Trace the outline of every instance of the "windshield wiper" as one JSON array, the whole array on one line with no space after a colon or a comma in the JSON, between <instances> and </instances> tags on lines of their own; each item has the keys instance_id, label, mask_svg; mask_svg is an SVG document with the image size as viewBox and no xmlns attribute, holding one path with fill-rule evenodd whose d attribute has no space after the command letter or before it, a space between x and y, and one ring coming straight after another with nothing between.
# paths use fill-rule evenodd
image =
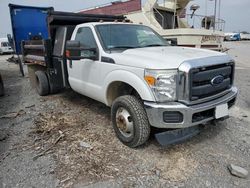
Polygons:
<instances>
[{"instance_id":1,"label":"windshield wiper","mask_svg":"<svg viewBox=\"0 0 250 188\"><path fill-rule=\"evenodd\" d=\"M166 46L168 45L158 44L149 44L151 45L146 45L141 47L153 47L162 46Z\"/></svg>"},{"instance_id":2,"label":"windshield wiper","mask_svg":"<svg viewBox=\"0 0 250 188\"><path fill-rule=\"evenodd\" d=\"M128 49L139 48L136 46L116 46L108 48L109 50L122 49Z\"/></svg>"}]
</instances>

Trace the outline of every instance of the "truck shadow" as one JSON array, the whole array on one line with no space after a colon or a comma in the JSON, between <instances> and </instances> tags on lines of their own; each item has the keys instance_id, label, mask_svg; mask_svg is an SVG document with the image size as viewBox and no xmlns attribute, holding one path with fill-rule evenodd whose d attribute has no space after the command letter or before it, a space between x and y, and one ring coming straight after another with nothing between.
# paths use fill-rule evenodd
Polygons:
<instances>
[{"instance_id":1,"label":"truck shadow","mask_svg":"<svg viewBox=\"0 0 250 188\"><path fill-rule=\"evenodd\" d=\"M109 107L102 103L90 98L77 93L70 89L69 89L67 90L61 94L61 97L65 100L71 103L72 103L73 106L82 106L83 110L84 109L88 108L87 109L93 112L103 116L109 120L111 120L110 117L110 107Z\"/></svg>"},{"instance_id":2,"label":"truck shadow","mask_svg":"<svg viewBox=\"0 0 250 188\"><path fill-rule=\"evenodd\" d=\"M181 142L165 146L161 146L157 141L155 138L155 134L164 131L168 131L166 130L161 130L154 128L152 128L152 129L149 141L146 145L139 148L137 149L142 149L149 146L149 145L153 145L162 149L174 148L178 148L181 144L186 146L191 145L189 144L194 145L211 140L212 140L216 137L224 130L226 126L226 122L219 122L215 124L213 123L209 123L205 125L201 132L197 135ZM91 113L95 114L95 115L104 117L104 118L111 123L108 126L112 125L110 116L110 107L109 107L104 104L92 99L85 96L78 94L70 89L60 94L61 98L66 101L73 106L77 106L84 109L88 109ZM112 126L110 127L112 130Z\"/></svg>"},{"instance_id":3,"label":"truck shadow","mask_svg":"<svg viewBox=\"0 0 250 188\"><path fill-rule=\"evenodd\" d=\"M212 123L214 122L208 122L205 126L202 125L202 129L201 132L194 136L190 138L179 143L173 144L162 148L167 148L172 147L174 148L179 146L180 145L187 146L191 145L195 145L199 144L203 142L204 143L209 142L211 141L212 143L214 139L220 135L223 130L224 132L224 130L226 126L226 122Z\"/></svg>"}]
</instances>

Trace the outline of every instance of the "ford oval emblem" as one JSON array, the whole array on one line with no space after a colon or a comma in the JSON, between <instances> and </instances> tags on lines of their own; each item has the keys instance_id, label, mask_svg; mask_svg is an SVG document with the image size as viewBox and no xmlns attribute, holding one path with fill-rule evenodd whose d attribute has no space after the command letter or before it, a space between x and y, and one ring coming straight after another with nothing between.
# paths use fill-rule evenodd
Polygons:
<instances>
[{"instance_id":1,"label":"ford oval emblem","mask_svg":"<svg viewBox=\"0 0 250 188\"><path fill-rule=\"evenodd\" d=\"M221 75L214 77L211 81L211 83L213 86L217 86L221 84L224 80L224 77Z\"/></svg>"}]
</instances>

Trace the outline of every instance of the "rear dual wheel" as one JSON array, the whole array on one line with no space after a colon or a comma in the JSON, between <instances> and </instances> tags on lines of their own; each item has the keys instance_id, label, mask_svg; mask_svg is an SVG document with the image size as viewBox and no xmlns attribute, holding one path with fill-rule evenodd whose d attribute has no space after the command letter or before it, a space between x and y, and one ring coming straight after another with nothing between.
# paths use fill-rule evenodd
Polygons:
<instances>
[{"instance_id":1,"label":"rear dual wheel","mask_svg":"<svg viewBox=\"0 0 250 188\"><path fill-rule=\"evenodd\" d=\"M50 91L49 84L48 76L47 76L46 72L42 71L36 71L35 73L36 77L36 81L35 86L36 84L36 89L38 93L40 96L44 96L48 95Z\"/></svg>"},{"instance_id":2,"label":"rear dual wheel","mask_svg":"<svg viewBox=\"0 0 250 188\"><path fill-rule=\"evenodd\" d=\"M49 94L55 94L59 92L59 91L63 88L59 86L50 79L48 74L44 71L40 71L40 70L35 72L35 86L37 91L40 96L45 96Z\"/></svg>"}]
</instances>

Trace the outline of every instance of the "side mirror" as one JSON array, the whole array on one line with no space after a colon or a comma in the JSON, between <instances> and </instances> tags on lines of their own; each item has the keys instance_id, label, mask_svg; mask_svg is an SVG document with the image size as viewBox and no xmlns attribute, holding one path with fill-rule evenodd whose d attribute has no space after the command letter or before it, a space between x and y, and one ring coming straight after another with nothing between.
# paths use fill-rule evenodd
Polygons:
<instances>
[{"instance_id":1,"label":"side mirror","mask_svg":"<svg viewBox=\"0 0 250 188\"><path fill-rule=\"evenodd\" d=\"M66 58L70 60L78 60L82 59L80 57L81 52L80 51L80 42L78 41L67 41L66 44Z\"/></svg>"},{"instance_id":2,"label":"side mirror","mask_svg":"<svg viewBox=\"0 0 250 188\"><path fill-rule=\"evenodd\" d=\"M95 60L97 59L97 49L95 48L89 48L81 47L81 45L79 41L67 41L66 44L66 58L70 60L90 59Z\"/></svg>"}]
</instances>

